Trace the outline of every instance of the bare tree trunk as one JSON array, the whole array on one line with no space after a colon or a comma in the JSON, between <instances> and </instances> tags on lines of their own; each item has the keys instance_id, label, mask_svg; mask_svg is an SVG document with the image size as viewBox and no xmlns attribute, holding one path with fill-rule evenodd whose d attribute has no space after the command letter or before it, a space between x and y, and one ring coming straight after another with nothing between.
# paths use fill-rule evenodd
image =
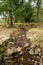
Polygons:
<instances>
[{"instance_id":1,"label":"bare tree trunk","mask_svg":"<svg viewBox=\"0 0 43 65\"><path fill-rule=\"evenodd\" d=\"M9 26L12 27L13 26L13 22L11 21L13 21L12 14L10 11L9 16Z\"/></svg>"},{"instance_id":2,"label":"bare tree trunk","mask_svg":"<svg viewBox=\"0 0 43 65\"><path fill-rule=\"evenodd\" d=\"M39 21L39 0L37 2L37 21Z\"/></svg>"},{"instance_id":3,"label":"bare tree trunk","mask_svg":"<svg viewBox=\"0 0 43 65\"><path fill-rule=\"evenodd\" d=\"M9 26L12 27L13 26L13 22L11 21L13 21L12 10L12 0L9 0L9 6L11 9L9 11Z\"/></svg>"},{"instance_id":4,"label":"bare tree trunk","mask_svg":"<svg viewBox=\"0 0 43 65\"><path fill-rule=\"evenodd\" d=\"M41 20L40 19L40 12L41 4L41 0L37 0L37 21Z\"/></svg>"}]
</instances>

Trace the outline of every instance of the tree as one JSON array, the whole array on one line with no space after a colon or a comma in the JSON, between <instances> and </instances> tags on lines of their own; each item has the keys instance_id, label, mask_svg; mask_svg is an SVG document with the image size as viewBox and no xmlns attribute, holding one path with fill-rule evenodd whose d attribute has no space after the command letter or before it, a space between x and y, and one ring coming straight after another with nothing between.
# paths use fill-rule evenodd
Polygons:
<instances>
[{"instance_id":1,"label":"tree","mask_svg":"<svg viewBox=\"0 0 43 65\"><path fill-rule=\"evenodd\" d=\"M30 5L31 2L30 1L28 2L22 3L22 7L21 5L16 11L15 14L17 19L20 20L27 22L29 22L33 21L33 9L31 3Z\"/></svg>"},{"instance_id":2,"label":"tree","mask_svg":"<svg viewBox=\"0 0 43 65\"><path fill-rule=\"evenodd\" d=\"M9 17L9 25L12 26L13 26L12 17L12 0L8 0L9 10L8 9Z\"/></svg>"},{"instance_id":3,"label":"tree","mask_svg":"<svg viewBox=\"0 0 43 65\"><path fill-rule=\"evenodd\" d=\"M41 4L41 0L38 0L37 3L37 21L39 21L40 12Z\"/></svg>"},{"instance_id":4,"label":"tree","mask_svg":"<svg viewBox=\"0 0 43 65\"><path fill-rule=\"evenodd\" d=\"M1 13L5 13L6 12L5 16L7 14L8 14L9 20L9 25L10 27L13 26L13 21L12 23L13 19L13 16L15 16L15 11L19 8L21 3L23 3L23 0L21 1L22 0L15 0L16 1L12 0L2 0L0 7L0 11ZM19 1L20 1L20 5L19 2Z\"/></svg>"},{"instance_id":5,"label":"tree","mask_svg":"<svg viewBox=\"0 0 43 65\"><path fill-rule=\"evenodd\" d=\"M28 0L28 2L27 2L24 0L14 0L16 1L12 0L2 0L2 1L0 5L0 12L4 14L5 12L6 14L4 15L8 14L7 15L9 19L9 25L12 26L13 26L13 15L15 18L15 20L20 20L24 21L28 22L26 21L30 22L28 21L33 21L33 8L31 4L32 2L32 0Z\"/></svg>"},{"instance_id":6,"label":"tree","mask_svg":"<svg viewBox=\"0 0 43 65\"><path fill-rule=\"evenodd\" d=\"M12 5L12 0L2 0L0 7L1 13L4 13L2 14L7 13L4 15L9 14L9 25L12 26L13 26L12 17L12 8L13 10Z\"/></svg>"},{"instance_id":7,"label":"tree","mask_svg":"<svg viewBox=\"0 0 43 65\"><path fill-rule=\"evenodd\" d=\"M37 21L39 21L40 17L40 12L41 4L42 0L34 0L35 4L36 2L37 14Z\"/></svg>"},{"instance_id":8,"label":"tree","mask_svg":"<svg viewBox=\"0 0 43 65\"><path fill-rule=\"evenodd\" d=\"M16 9L16 5L18 5L18 1L20 0L13 1L15 0L2 0L2 1L0 5L0 12L2 13L6 13L5 16L7 14L9 18L9 25L10 27L13 26L13 20L14 10Z\"/></svg>"}]
</instances>

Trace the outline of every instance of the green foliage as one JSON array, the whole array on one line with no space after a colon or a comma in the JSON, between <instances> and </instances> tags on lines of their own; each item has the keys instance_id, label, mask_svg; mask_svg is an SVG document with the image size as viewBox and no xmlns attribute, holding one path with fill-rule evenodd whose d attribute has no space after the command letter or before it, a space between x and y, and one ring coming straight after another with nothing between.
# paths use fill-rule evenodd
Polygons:
<instances>
[{"instance_id":1,"label":"green foliage","mask_svg":"<svg viewBox=\"0 0 43 65\"><path fill-rule=\"evenodd\" d=\"M16 22L18 21L32 22L35 21L36 19L38 20L39 18L40 11L39 10L41 6L41 0L28 0L28 2L26 2L25 0L15 0L15 1L14 0L2 0L2 2L0 2L0 13L1 13L8 18L7 19L9 19L11 24L12 24L13 16ZM34 7L34 5L32 6L32 3L36 3L36 6ZM35 14L35 16L33 14ZM7 14L7 16L6 15ZM36 10L36 11L35 10ZM35 11L35 12L34 11Z\"/></svg>"},{"instance_id":2,"label":"green foliage","mask_svg":"<svg viewBox=\"0 0 43 65\"><path fill-rule=\"evenodd\" d=\"M17 9L15 12L15 17L16 15L17 20L24 20L26 22L31 22L33 19L33 10L32 6L28 3L25 4Z\"/></svg>"}]
</instances>

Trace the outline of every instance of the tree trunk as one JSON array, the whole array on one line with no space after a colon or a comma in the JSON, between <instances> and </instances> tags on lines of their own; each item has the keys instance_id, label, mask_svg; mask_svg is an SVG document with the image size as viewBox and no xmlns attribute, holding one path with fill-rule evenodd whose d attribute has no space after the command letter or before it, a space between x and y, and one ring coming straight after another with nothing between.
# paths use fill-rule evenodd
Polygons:
<instances>
[{"instance_id":1,"label":"tree trunk","mask_svg":"<svg viewBox=\"0 0 43 65\"><path fill-rule=\"evenodd\" d=\"M40 19L40 12L41 4L41 0L38 0L37 3L37 21L41 20Z\"/></svg>"},{"instance_id":2,"label":"tree trunk","mask_svg":"<svg viewBox=\"0 0 43 65\"><path fill-rule=\"evenodd\" d=\"M12 27L13 26L13 22L11 21L13 21L12 10L12 0L8 0L10 9L9 10L9 26Z\"/></svg>"},{"instance_id":3,"label":"tree trunk","mask_svg":"<svg viewBox=\"0 0 43 65\"><path fill-rule=\"evenodd\" d=\"M9 12L9 26L12 27L13 26L13 22L11 21L13 21L12 17L13 19L12 14L13 13Z\"/></svg>"}]
</instances>

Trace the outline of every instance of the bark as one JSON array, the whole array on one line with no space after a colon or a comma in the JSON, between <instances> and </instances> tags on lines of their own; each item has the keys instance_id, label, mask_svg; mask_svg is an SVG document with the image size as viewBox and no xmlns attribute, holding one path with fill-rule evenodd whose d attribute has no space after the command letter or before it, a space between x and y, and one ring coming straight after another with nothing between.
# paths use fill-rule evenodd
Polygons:
<instances>
[{"instance_id":1,"label":"bark","mask_svg":"<svg viewBox=\"0 0 43 65\"><path fill-rule=\"evenodd\" d=\"M40 19L40 12L41 4L41 0L38 0L37 3L37 21L41 20Z\"/></svg>"},{"instance_id":2,"label":"bark","mask_svg":"<svg viewBox=\"0 0 43 65\"><path fill-rule=\"evenodd\" d=\"M12 0L9 0L9 6L11 9L9 11L9 26L12 27L13 26L13 22L11 21L13 21L12 10Z\"/></svg>"},{"instance_id":3,"label":"bark","mask_svg":"<svg viewBox=\"0 0 43 65\"><path fill-rule=\"evenodd\" d=\"M9 14L9 26L12 27L13 25L13 21L12 23L13 19L11 11Z\"/></svg>"}]
</instances>

